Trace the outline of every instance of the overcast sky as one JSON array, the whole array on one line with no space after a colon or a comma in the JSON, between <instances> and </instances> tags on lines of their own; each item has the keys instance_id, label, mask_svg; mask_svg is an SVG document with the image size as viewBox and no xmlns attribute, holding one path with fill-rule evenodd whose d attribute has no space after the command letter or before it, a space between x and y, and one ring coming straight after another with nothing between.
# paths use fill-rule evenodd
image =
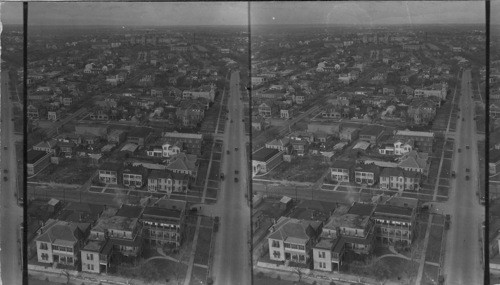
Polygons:
<instances>
[{"instance_id":1,"label":"overcast sky","mask_svg":"<svg viewBox=\"0 0 500 285\"><path fill-rule=\"evenodd\" d=\"M5 3L0 3L0 19L2 23L9 24L22 24L23 22L23 18L22 3L20 2L3 2Z\"/></svg>"},{"instance_id":2,"label":"overcast sky","mask_svg":"<svg viewBox=\"0 0 500 285\"><path fill-rule=\"evenodd\" d=\"M406 24L425 24L440 23L444 24L457 23L485 23L485 8L484 1L391 1L387 2L377 1L362 2L353 1L349 2L301 2L254 2L250 3L250 16L252 24L326 24L367 25Z\"/></svg>"},{"instance_id":3,"label":"overcast sky","mask_svg":"<svg viewBox=\"0 0 500 285\"><path fill-rule=\"evenodd\" d=\"M201 2L181 3L180 2L152 3L144 2L140 3L114 2L100 3L96 2L62 3L54 3L46 2L40 3L30 2L28 6L28 25L131 25L212 25L246 25L248 22L248 2L215 2L205 3Z\"/></svg>"},{"instance_id":4,"label":"overcast sky","mask_svg":"<svg viewBox=\"0 0 500 285\"><path fill-rule=\"evenodd\" d=\"M250 2L251 24L342 24L353 25L357 24L374 25L392 24L453 23L484 23L485 19L484 1L394 1L384 2L378 1L364 2L353 1L349 2ZM57 2L45 2L39 3L29 2L29 25L44 25L94 25L98 24L111 25L246 25L248 17L248 2L171 3L81 2L77 3ZM2 22L22 24L22 3L7 2L2 4L0 9ZM494 15L500 15L500 1L491 1L491 8L492 15L491 20L492 24L500 24L500 18Z\"/></svg>"}]
</instances>

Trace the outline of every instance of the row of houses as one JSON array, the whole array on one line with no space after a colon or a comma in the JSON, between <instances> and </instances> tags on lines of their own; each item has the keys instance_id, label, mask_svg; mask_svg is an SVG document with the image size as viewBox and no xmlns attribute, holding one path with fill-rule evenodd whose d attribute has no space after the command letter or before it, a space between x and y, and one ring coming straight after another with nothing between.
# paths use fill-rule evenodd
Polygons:
<instances>
[{"instance_id":1,"label":"row of houses","mask_svg":"<svg viewBox=\"0 0 500 285\"><path fill-rule=\"evenodd\" d=\"M407 246L411 244L415 235L417 208L416 199L394 197L385 202L373 205L367 204L354 203L347 208L341 207L337 208L326 222L314 220L297 219L283 216L270 228L270 233L267 238L269 255L270 260L283 262L286 266L297 267L307 267L322 271L340 271L346 252L352 252L362 255L367 255L371 254L377 242Z\"/></svg>"},{"instance_id":2,"label":"row of houses","mask_svg":"<svg viewBox=\"0 0 500 285\"><path fill-rule=\"evenodd\" d=\"M58 264L80 269L79 265L81 264L81 271L95 273L104 273L108 271L113 262L112 256L118 254L132 258L138 257L142 251L144 245L160 246L169 245L177 248L182 242L184 235L186 208L186 203L182 201L160 200L153 204L146 206L123 205L119 208L108 208L104 206L97 206L97 219L83 222L64 219L49 219L38 231L38 235L35 239L36 247L37 261L46 264Z\"/></svg>"}]
</instances>

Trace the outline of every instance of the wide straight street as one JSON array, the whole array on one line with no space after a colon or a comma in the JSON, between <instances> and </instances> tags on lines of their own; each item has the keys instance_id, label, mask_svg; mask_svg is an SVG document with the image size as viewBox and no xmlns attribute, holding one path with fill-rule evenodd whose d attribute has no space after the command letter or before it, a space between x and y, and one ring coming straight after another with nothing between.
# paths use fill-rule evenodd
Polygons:
<instances>
[{"instance_id":1,"label":"wide straight street","mask_svg":"<svg viewBox=\"0 0 500 285\"><path fill-rule=\"evenodd\" d=\"M16 179L17 175L17 161L15 153L15 145L14 122L10 120L13 118L12 109L12 103L10 99L9 86L9 77L6 71L1 77L1 101L2 105L1 112L1 148L0 161L2 177L0 189L2 194L0 210L0 215L1 219L0 226L1 250L1 268L2 284L22 284L21 243L22 237L19 233L19 227L22 221L22 208L17 205L16 191L17 191ZM7 180L3 179L7 176Z\"/></svg>"},{"instance_id":2,"label":"wide straight street","mask_svg":"<svg viewBox=\"0 0 500 285\"><path fill-rule=\"evenodd\" d=\"M250 248L249 244L250 236L250 210L245 195L249 187L245 130L243 121L243 105L240 99L239 83L240 79L239 72L231 73L228 107L229 111L229 119L224 138L223 161L222 171L225 175L217 205L217 207L221 214L220 221L220 227L214 250L213 276L215 284L251 284Z\"/></svg>"},{"instance_id":3,"label":"wide straight street","mask_svg":"<svg viewBox=\"0 0 500 285\"><path fill-rule=\"evenodd\" d=\"M477 193L479 186L479 169L478 164L479 160L477 150L476 123L474 119L475 104L472 98L471 70L464 70L462 77L460 102L459 106L461 119L458 123L455 144L455 152L453 164L453 169L456 173L456 178L452 185L452 189L445 211L451 215L451 225L447 235L444 267L443 271L446 279L446 284L483 284L483 269L481 263L480 233L482 220L484 222L484 207L480 205ZM461 149L460 154L457 149Z\"/></svg>"}]
</instances>

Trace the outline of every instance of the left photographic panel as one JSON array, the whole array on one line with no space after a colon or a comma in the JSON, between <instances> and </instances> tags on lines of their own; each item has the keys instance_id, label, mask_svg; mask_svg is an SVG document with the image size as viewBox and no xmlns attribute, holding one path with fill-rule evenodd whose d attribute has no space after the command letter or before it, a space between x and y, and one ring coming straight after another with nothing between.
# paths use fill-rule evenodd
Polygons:
<instances>
[{"instance_id":1,"label":"left photographic panel","mask_svg":"<svg viewBox=\"0 0 500 285\"><path fill-rule=\"evenodd\" d=\"M32 3L28 5L27 75L28 85L27 183L29 204L28 259L30 284L69 284L98 284L103 281L124 284L251 284L251 264L249 243L250 221L246 152L248 140L244 125L248 120L243 103L248 101L248 95L244 92L248 75L248 4L240 2L208 3L76 3Z\"/></svg>"},{"instance_id":2,"label":"left photographic panel","mask_svg":"<svg viewBox=\"0 0 500 285\"><path fill-rule=\"evenodd\" d=\"M0 7L1 33L1 69L0 76L1 80L0 103L0 145L1 149L0 158L1 183L0 188L1 195L0 214L0 274L1 278L0 284L22 284L23 249L22 245L23 237L23 147L23 79L24 72L23 47L23 3L2 3Z\"/></svg>"}]
</instances>

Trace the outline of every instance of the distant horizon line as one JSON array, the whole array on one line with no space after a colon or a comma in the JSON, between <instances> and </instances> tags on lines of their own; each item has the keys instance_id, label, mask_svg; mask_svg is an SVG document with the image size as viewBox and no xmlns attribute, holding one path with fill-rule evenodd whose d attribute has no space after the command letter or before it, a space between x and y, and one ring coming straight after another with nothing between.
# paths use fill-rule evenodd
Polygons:
<instances>
[{"instance_id":1,"label":"distant horizon line","mask_svg":"<svg viewBox=\"0 0 500 285\"><path fill-rule=\"evenodd\" d=\"M78 27L195 27L200 26L209 27L248 27L248 24L184 24L146 25L131 25L109 24L95 24L91 25L83 24L77 24L68 26L68 24L29 24L28 22L28 27L55 27L64 26L69 28L77 26ZM250 26L320 26L339 26L343 27L347 26L354 27L394 26L396 25L401 26L419 26L442 25L458 25L462 26L469 25L484 25L487 23L410 23L374 24L327 24L323 23L301 24L294 24L290 23L278 24L273 23L271 24L250 24ZM22 22L19 24L3 23L4 26L23 26ZM489 24L492 26L500 26L500 23L496 24Z\"/></svg>"}]
</instances>

